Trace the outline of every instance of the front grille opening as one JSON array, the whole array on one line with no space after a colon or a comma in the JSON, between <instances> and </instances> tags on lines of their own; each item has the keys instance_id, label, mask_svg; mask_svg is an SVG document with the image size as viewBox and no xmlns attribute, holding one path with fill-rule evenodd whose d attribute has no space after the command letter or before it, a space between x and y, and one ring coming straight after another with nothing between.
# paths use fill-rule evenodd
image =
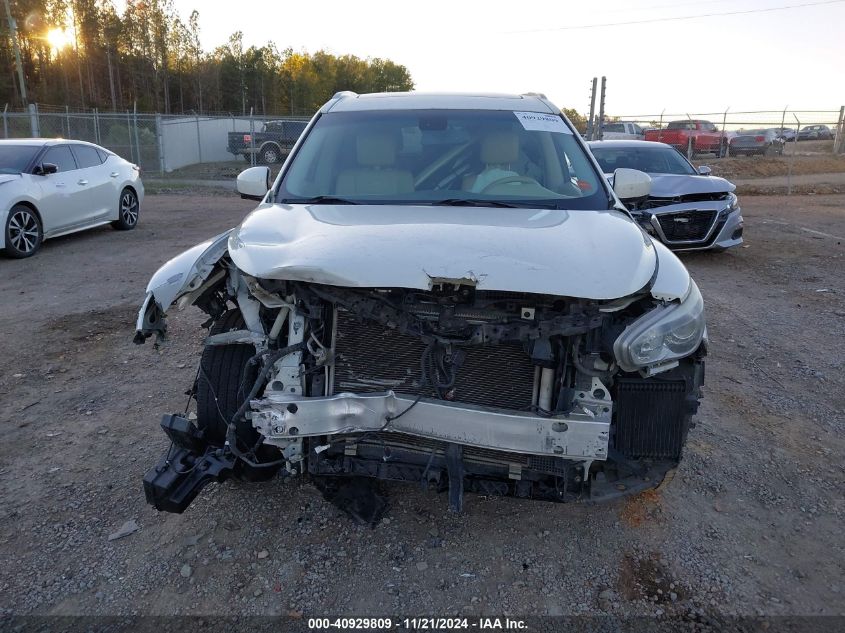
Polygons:
<instances>
[{"instance_id":1,"label":"front grille opening","mask_svg":"<svg viewBox=\"0 0 845 633\"><path fill-rule=\"evenodd\" d=\"M371 393L392 390L398 393L419 395L422 383L421 359L426 346L418 339L372 321L361 321L347 311L339 309L337 313L337 330L333 392ZM466 357L457 373L453 400L457 402L515 410L528 410L532 404L534 368L521 344L502 344L487 346L466 346L461 349L466 352Z\"/></svg>"},{"instance_id":2,"label":"front grille opening","mask_svg":"<svg viewBox=\"0 0 845 633\"><path fill-rule=\"evenodd\" d=\"M693 211L667 214L656 216L667 240L672 242L705 240L717 216L717 210L697 210Z\"/></svg>"}]
</instances>

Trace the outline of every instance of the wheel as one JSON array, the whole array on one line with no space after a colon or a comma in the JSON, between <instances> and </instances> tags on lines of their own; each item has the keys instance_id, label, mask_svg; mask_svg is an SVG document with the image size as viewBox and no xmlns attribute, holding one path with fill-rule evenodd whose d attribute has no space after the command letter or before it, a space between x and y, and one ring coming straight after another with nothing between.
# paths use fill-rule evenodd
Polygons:
<instances>
[{"instance_id":1,"label":"wheel","mask_svg":"<svg viewBox=\"0 0 845 633\"><path fill-rule=\"evenodd\" d=\"M41 222L34 210L25 205L14 205L9 212L5 227L5 253L11 258L25 258L34 255L40 247L43 240L43 232Z\"/></svg>"},{"instance_id":2,"label":"wheel","mask_svg":"<svg viewBox=\"0 0 845 633\"><path fill-rule=\"evenodd\" d=\"M134 229L137 224L139 215L139 203L138 198L135 192L129 188L125 188L121 193L119 203L119 219L110 223L116 230L129 230Z\"/></svg>"},{"instance_id":3,"label":"wheel","mask_svg":"<svg viewBox=\"0 0 845 633\"><path fill-rule=\"evenodd\" d=\"M248 362L256 353L253 345L243 344L226 345L205 347L200 362L200 368L196 386L197 422L200 429L204 431L206 439L214 445L221 445L225 442L228 424L247 397L257 377L259 367L255 366L248 366ZM245 328L244 321L239 310L229 310L214 324L210 331L211 335ZM258 437L257 433L248 420L242 419L237 423L237 436L247 444L254 444Z\"/></svg>"},{"instance_id":4,"label":"wheel","mask_svg":"<svg viewBox=\"0 0 845 633\"><path fill-rule=\"evenodd\" d=\"M274 144L268 144L260 150L260 160L266 164L273 164L279 162L281 158L281 150Z\"/></svg>"}]
</instances>

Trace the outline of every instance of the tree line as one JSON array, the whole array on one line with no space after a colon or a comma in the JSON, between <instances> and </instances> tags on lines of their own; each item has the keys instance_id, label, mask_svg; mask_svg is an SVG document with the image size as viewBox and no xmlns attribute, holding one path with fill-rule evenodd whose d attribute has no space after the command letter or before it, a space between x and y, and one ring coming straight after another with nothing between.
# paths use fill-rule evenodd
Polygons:
<instances>
[{"instance_id":1,"label":"tree line","mask_svg":"<svg viewBox=\"0 0 845 633\"><path fill-rule=\"evenodd\" d=\"M168 0L127 0L121 13L111 0L11 0L11 11L16 24L28 102L68 106L72 109L97 107L103 110L125 110L137 103L138 110L166 113L237 113L310 115L335 92L346 89L361 92L400 91L413 89L413 82L407 68L384 58L362 59L352 55L336 55L323 51L311 53L278 48L271 42L263 46L245 47L241 30L232 34L226 43L209 52L200 47L200 14L195 9L185 23ZM16 72L15 53L5 10L0 10L4 27L0 41L0 90L11 108L24 105Z\"/></svg>"}]
</instances>

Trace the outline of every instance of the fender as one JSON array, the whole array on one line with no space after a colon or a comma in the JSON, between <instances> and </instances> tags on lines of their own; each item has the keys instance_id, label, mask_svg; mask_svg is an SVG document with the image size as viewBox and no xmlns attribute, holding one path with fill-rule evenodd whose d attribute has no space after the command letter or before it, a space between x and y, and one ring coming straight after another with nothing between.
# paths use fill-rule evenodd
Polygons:
<instances>
[{"instance_id":1,"label":"fender","mask_svg":"<svg viewBox=\"0 0 845 633\"><path fill-rule=\"evenodd\" d=\"M655 299L662 301L684 301L690 289L690 276L684 265L674 253L658 240L651 239L657 255L658 265L657 275L651 287L650 292Z\"/></svg>"},{"instance_id":2,"label":"fender","mask_svg":"<svg viewBox=\"0 0 845 633\"><path fill-rule=\"evenodd\" d=\"M165 318L167 311L175 301L198 290L209 277L215 266L227 252L227 243L230 230L185 251L168 261L156 271L147 285L145 299L139 311L134 342L140 345L154 333L159 341L166 335Z\"/></svg>"}]
</instances>

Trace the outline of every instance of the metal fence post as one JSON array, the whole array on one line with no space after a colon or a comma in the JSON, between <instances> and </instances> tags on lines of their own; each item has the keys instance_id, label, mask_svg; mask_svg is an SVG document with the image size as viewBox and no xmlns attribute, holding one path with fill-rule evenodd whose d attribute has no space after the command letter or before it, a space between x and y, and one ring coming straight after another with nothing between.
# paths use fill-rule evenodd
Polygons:
<instances>
[{"instance_id":1,"label":"metal fence post","mask_svg":"<svg viewBox=\"0 0 845 633\"><path fill-rule=\"evenodd\" d=\"M6 103L3 113L3 120L4 138L9 138L8 133L8 103Z\"/></svg>"},{"instance_id":2,"label":"metal fence post","mask_svg":"<svg viewBox=\"0 0 845 633\"><path fill-rule=\"evenodd\" d=\"M834 146L833 150L835 154L845 153L845 106L841 106L839 116L839 118L834 139Z\"/></svg>"},{"instance_id":3,"label":"metal fence post","mask_svg":"<svg viewBox=\"0 0 845 633\"><path fill-rule=\"evenodd\" d=\"M126 113L127 130L129 147L129 152L130 160L134 161L134 155L132 134L130 113L127 108Z\"/></svg>"},{"instance_id":4,"label":"metal fence post","mask_svg":"<svg viewBox=\"0 0 845 633\"><path fill-rule=\"evenodd\" d=\"M795 156L797 152L798 140L797 142L797 135L796 138L788 167L787 178L787 195L792 195L792 185L791 176L792 174ZM801 125L800 121L797 116L793 112L793 116L797 123L797 128L800 132Z\"/></svg>"},{"instance_id":5,"label":"metal fence post","mask_svg":"<svg viewBox=\"0 0 845 633\"><path fill-rule=\"evenodd\" d=\"M133 105L133 113L134 135L135 144L136 148L137 158L136 164L140 166L141 164L141 148L139 140L138 131L137 101L135 101Z\"/></svg>"},{"instance_id":6,"label":"metal fence post","mask_svg":"<svg viewBox=\"0 0 845 633\"><path fill-rule=\"evenodd\" d=\"M250 113L250 146L251 150L250 155L250 162L251 166L255 166L256 162L255 149L255 127L253 113L253 109L251 106Z\"/></svg>"},{"instance_id":7,"label":"metal fence post","mask_svg":"<svg viewBox=\"0 0 845 633\"><path fill-rule=\"evenodd\" d=\"M93 108L94 135L95 141L97 144L102 145L100 129L99 113L97 108Z\"/></svg>"},{"instance_id":8,"label":"metal fence post","mask_svg":"<svg viewBox=\"0 0 845 633\"><path fill-rule=\"evenodd\" d=\"M785 106L782 114L782 118L780 132L784 139L784 143L786 143L785 124L785 117L788 106L789 105ZM797 143L797 132L796 137L792 140Z\"/></svg>"},{"instance_id":9,"label":"metal fence post","mask_svg":"<svg viewBox=\"0 0 845 633\"><path fill-rule=\"evenodd\" d=\"M720 156L722 148L724 148L724 157L729 157L729 143L726 142L726 129L725 131L727 113L729 109L729 106L723 114L723 122L720 140Z\"/></svg>"},{"instance_id":10,"label":"metal fence post","mask_svg":"<svg viewBox=\"0 0 845 633\"><path fill-rule=\"evenodd\" d=\"M196 126L197 140L198 158L198 162L201 163L203 162L202 157L202 151L201 138L199 117L197 114L195 118Z\"/></svg>"},{"instance_id":11,"label":"metal fence post","mask_svg":"<svg viewBox=\"0 0 845 633\"><path fill-rule=\"evenodd\" d=\"M659 128L658 135L658 142L662 142L663 121L663 117L665 112L665 108L664 108L660 115L658 130Z\"/></svg>"},{"instance_id":12,"label":"metal fence post","mask_svg":"<svg viewBox=\"0 0 845 633\"><path fill-rule=\"evenodd\" d=\"M32 137L36 138L40 137L39 119L38 118L37 104L31 102L28 106L30 117L30 125Z\"/></svg>"},{"instance_id":13,"label":"metal fence post","mask_svg":"<svg viewBox=\"0 0 845 633\"><path fill-rule=\"evenodd\" d=\"M162 177L164 175L166 164L165 159L163 137L162 117L158 112L155 116L158 151L159 172Z\"/></svg>"}]
</instances>

